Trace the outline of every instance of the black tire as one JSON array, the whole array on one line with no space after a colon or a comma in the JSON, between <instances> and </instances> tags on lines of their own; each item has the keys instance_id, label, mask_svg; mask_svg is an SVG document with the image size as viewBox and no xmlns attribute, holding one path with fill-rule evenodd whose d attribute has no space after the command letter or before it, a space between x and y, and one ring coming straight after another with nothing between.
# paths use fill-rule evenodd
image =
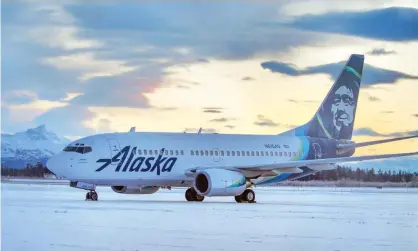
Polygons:
<instances>
[{"instance_id":1,"label":"black tire","mask_svg":"<svg viewBox=\"0 0 418 251\"><path fill-rule=\"evenodd\" d=\"M88 192L87 191L85 200L91 200L91 192Z\"/></svg>"},{"instance_id":2,"label":"black tire","mask_svg":"<svg viewBox=\"0 0 418 251\"><path fill-rule=\"evenodd\" d=\"M242 199L241 195L237 195L239 196L235 196L235 201L238 203L242 203Z\"/></svg>"},{"instance_id":3,"label":"black tire","mask_svg":"<svg viewBox=\"0 0 418 251\"><path fill-rule=\"evenodd\" d=\"M246 189L243 194L243 198L246 199L244 200L250 203L253 203L255 200L255 195L254 191L250 189Z\"/></svg>"},{"instance_id":4,"label":"black tire","mask_svg":"<svg viewBox=\"0 0 418 251\"><path fill-rule=\"evenodd\" d=\"M190 187L189 189L187 189L185 193L185 197L187 201L193 201L192 190Z\"/></svg>"},{"instance_id":5,"label":"black tire","mask_svg":"<svg viewBox=\"0 0 418 251\"><path fill-rule=\"evenodd\" d=\"M195 198L196 200L194 201L202 202L203 201L205 197L198 194L196 194Z\"/></svg>"},{"instance_id":6,"label":"black tire","mask_svg":"<svg viewBox=\"0 0 418 251\"><path fill-rule=\"evenodd\" d=\"M93 201L97 201L98 199L98 194L95 192L91 192L91 198Z\"/></svg>"}]
</instances>

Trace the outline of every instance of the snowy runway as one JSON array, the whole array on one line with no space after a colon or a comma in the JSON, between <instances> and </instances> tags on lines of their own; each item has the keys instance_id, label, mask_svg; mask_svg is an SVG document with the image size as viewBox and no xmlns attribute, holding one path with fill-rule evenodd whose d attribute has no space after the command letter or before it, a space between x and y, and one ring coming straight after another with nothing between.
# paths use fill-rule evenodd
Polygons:
<instances>
[{"instance_id":1,"label":"snowy runway","mask_svg":"<svg viewBox=\"0 0 418 251\"><path fill-rule=\"evenodd\" d=\"M323 188L255 188L257 204L236 204L233 198L206 198L203 203L184 201L184 189L161 190L151 195L130 195L116 194L110 188L98 187L99 201L84 201L85 192L62 185L23 184L3 183L2 188L2 251L99 250L154 250L225 250L229 251L238 250L341 250L415 250L418 246L418 189Z\"/></svg>"}]
</instances>

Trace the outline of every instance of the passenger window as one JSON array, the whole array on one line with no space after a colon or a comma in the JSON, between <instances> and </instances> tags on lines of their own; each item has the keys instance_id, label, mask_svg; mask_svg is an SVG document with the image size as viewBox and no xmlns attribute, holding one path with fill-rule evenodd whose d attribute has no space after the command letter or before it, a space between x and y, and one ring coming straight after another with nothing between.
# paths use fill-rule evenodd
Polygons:
<instances>
[{"instance_id":1,"label":"passenger window","mask_svg":"<svg viewBox=\"0 0 418 251\"><path fill-rule=\"evenodd\" d=\"M251 151L251 156L254 156L255 155L254 151Z\"/></svg>"},{"instance_id":2,"label":"passenger window","mask_svg":"<svg viewBox=\"0 0 418 251\"><path fill-rule=\"evenodd\" d=\"M294 158L296 155L296 153L294 151L293 154Z\"/></svg>"},{"instance_id":3,"label":"passenger window","mask_svg":"<svg viewBox=\"0 0 418 251\"><path fill-rule=\"evenodd\" d=\"M194 155L194 151L192 149L191 151L191 155L193 156Z\"/></svg>"},{"instance_id":4,"label":"passenger window","mask_svg":"<svg viewBox=\"0 0 418 251\"><path fill-rule=\"evenodd\" d=\"M237 156L240 156L240 151L237 151Z\"/></svg>"},{"instance_id":5,"label":"passenger window","mask_svg":"<svg viewBox=\"0 0 418 251\"><path fill-rule=\"evenodd\" d=\"M278 152L276 150L275 152L275 156L278 156Z\"/></svg>"},{"instance_id":6,"label":"passenger window","mask_svg":"<svg viewBox=\"0 0 418 251\"><path fill-rule=\"evenodd\" d=\"M174 155L173 150L170 150L170 155Z\"/></svg>"},{"instance_id":7,"label":"passenger window","mask_svg":"<svg viewBox=\"0 0 418 251\"><path fill-rule=\"evenodd\" d=\"M144 150L144 155L147 155L147 150Z\"/></svg>"},{"instance_id":8,"label":"passenger window","mask_svg":"<svg viewBox=\"0 0 418 251\"><path fill-rule=\"evenodd\" d=\"M292 155L291 151L290 153L289 151L289 157L293 156Z\"/></svg>"},{"instance_id":9,"label":"passenger window","mask_svg":"<svg viewBox=\"0 0 418 251\"><path fill-rule=\"evenodd\" d=\"M256 152L256 156L259 156L259 152L257 150Z\"/></svg>"},{"instance_id":10,"label":"passenger window","mask_svg":"<svg viewBox=\"0 0 418 251\"><path fill-rule=\"evenodd\" d=\"M168 155L168 150L165 150L165 155Z\"/></svg>"},{"instance_id":11,"label":"passenger window","mask_svg":"<svg viewBox=\"0 0 418 251\"><path fill-rule=\"evenodd\" d=\"M262 157L263 155L264 157L264 152L263 151L260 152Z\"/></svg>"},{"instance_id":12,"label":"passenger window","mask_svg":"<svg viewBox=\"0 0 418 251\"><path fill-rule=\"evenodd\" d=\"M284 152L284 156L287 156L287 152Z\"/></svg>"},{"instance_id":13,"label":"passenger window","mask_svg":"<svg viewBox=\"0 0 418 251\"><path fill-rule=\"evenodd\" d=\"M211 149L210 154L210 156L213 156L213 151Z\"/></svg>"},{"instance_id":14,"label":"passenger window","mask_svg":"<svg viewBox=\"0 0 418 251\"><path fill-rule=\"evenodd\" d=\"M138 149L138 155L142 155L142 150Z\"/></svg>"},{"instance_id":15,"label":"passenger window","mask_svg":"<svg viewBox=\"0 0 418 251\"><path fill-rule=\"evenodd\" d=\"M243 156L245 156L245 151L242 151L241 154Z\"/></svg>"},{"instance_id":16,"label":"passenger window","mask_svg":"<svg viewBox=\"0 0 418 251\"><path fill-rule=\"evenodd\" d=\"M196 152L196 156L199 156L199 150L196 150L195 154Z\"/></svg>"},{"instance_id":17,"label":"passenger window","mask_svg":"<svg viewBox=\"0 0 418 251\"><path fill-rule=\"evenodd\" d=\"M149 155L153 155L153 151L151 150L149 150Z\"/></svg>"},{"instance_id":18,"label":"passenger window","mask_svg":"<svg viewBox=\"0 0 418 251\"><path fill-rule=\"evenodd\" d=\"M204 156L204 151L202 150L200 150L200 155L203 156Z\"/></svg>"},{"instance_id":19,"label":"passenger window","mask_svg":"<svg viewBox=\"0 0 418 251\"><path fill-rule=\"evenodd\" d=\"M224 151L222 149L220 152L221 157L222 156L224 156Z\"/></svg>"},{"instance_id":20,"label":"passenger window","mask_svg":"<svg viewBox=\"0 0 418 251\"><path fill-rule=\"evenodd\" d=\"M235 151L231 151L231 155L234 156L235 156Z\"/></svg>"},{"instance_id":21,"label":"passenger window","mask_svg":"<svg viewBox=\"0 0 418 251\"><path fill-rule=\"evenodd\" d=\"M164 150L161 149L159 152L160 155L163 155L164 154Z\"/></svg>"},{"instance_id":22,"label":"passenger window","mask_svg":"<svg viewBox=\"0 0 418 251\"><path fill-rule=\"evenodd\" d=\"M282 152L279 152L279 156L282 157Z\"/></svg>"},{"instance_id":23,"label":"passenger window","mask_svg":"<svg viewBox=\"0 0 418 251\"><path fill-rule=\"evenodd\" d=\"M218 156L218 151L213 152L215 153L215 156Z\"/></svg>"},{"instance_id":24,"label":"passenger window","mask_svg":"<svg viewBox=\"0 0 418 251\"><path fill-rule=\"evenodd\" d=\"M209 154L208 150L205 150L205 155L208 156Z\"/></svg>"},{"instance_id":25,"label":"passenger window","mask_svg":"<svg viewBox=\"0 0 418 251\"><path fill-rule=\"evenodd\" d=\"M246 156L250 156L250 152L248 150L246 153Z\"/></svg>"},{"instance_id":26,"label":"passenger window","mask_svg":"<svg viewBox=\"0 0 418 251\"><path fill-rule=\"evenodd\" d=\"M156 155L160 154L158 153L159 151L158 150L154 150L155 155Z\"/></svg>"},{"instance_id":27,"label":"passenger window","mask_svg":"<svg viewBox=\"0 0 418 251\"><path fill-rule=\"evenodd\" d=\"M270 156L273 156L273 152L271 150L270 152Z\"/></svg>"},{"instance_id":28,"label":"passenger window","mask_svg":"<svg viewBox=\"0 0 418 251\"><path fill-rule=\"evenodd\" d=\"M230 151L226 151L226 155L229 156L230 156Z\"/></svg>"},{"instance_id":29,"label":"passenger window","mask_svg":"<svg viewBox=\"0 0 418 251\"><path fill-rule=\"evenodd\" d=\"M179 151L177 150L175 150L176 155L179 155Z\"/></svg>"},{"instance_id":30,"label":"passenger window","mask_svg":"<svg viewBox=\"0 0 418 251\"><path fill-rule=\"evenodd\" d=\"M184 151L182 149L180 152L180 155L184 155Z\"/></svg>"}]
</instances>

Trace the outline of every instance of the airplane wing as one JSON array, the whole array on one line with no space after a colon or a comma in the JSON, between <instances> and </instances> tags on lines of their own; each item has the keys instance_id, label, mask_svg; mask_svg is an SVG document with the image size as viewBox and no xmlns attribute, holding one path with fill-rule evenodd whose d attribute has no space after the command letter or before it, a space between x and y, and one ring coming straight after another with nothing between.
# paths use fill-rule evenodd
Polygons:
<instances>
[{"instance_id":1,"label":"airplane wing","mask_svg":"<svg viewBox=\"0 0 418 251\"><path fill-rule=\"evenodd\" d=\"M256 165L226 165L215 167L217 166L205 167L197 167L191 170L188 170L188 173L193 173L198 170L218 168L221 169L235 170L262 171L268 171L277 170L281 172L297 173L301 172L300 171L299 167L320 165L329 164L341 163L348 162L355 162L371 160L399 157L418 155L418 152L413 152L409 153L389 154L361 156L334 158L306 160L287 161L276 163Z\"/></svg>"}]
</instances>

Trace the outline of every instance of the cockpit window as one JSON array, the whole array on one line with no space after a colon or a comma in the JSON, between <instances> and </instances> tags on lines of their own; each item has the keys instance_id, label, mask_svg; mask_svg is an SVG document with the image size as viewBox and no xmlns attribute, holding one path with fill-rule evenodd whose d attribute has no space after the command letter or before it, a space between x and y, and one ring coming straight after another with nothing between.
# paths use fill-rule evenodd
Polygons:
<instances>
[{"instance_id":1,"label":"cockpit window","mask_svg":"<svg viewBox=\"0 0 418 251\"><path fill-rule=\"evenodd\" d=\"M75 152L83 154L87 153L92 151L92 148L89 146L84 146L84 144L75 144L78 146L68 146L63 149L63 151L70 152Z\"/></svg>"}]
</instances>

